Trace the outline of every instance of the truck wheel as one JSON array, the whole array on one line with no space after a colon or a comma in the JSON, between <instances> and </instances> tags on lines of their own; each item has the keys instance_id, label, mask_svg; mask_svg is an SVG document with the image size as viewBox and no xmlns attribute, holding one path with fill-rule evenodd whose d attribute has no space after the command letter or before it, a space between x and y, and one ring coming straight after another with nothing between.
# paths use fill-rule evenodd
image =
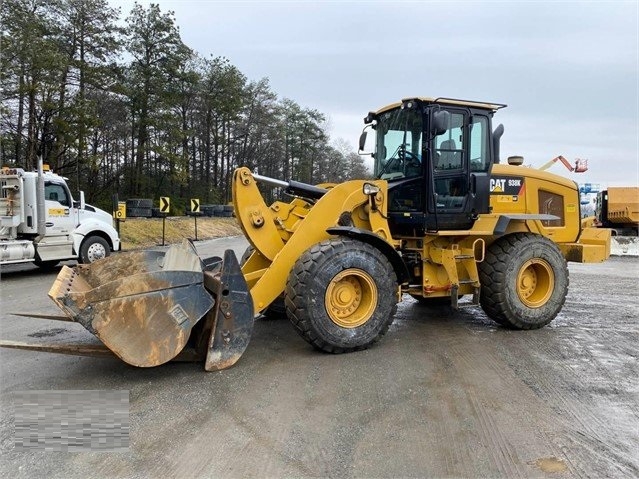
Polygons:
<instances>
[{"instance_id":1,"label":"truck wheel","mask_svg":"<svg viewBox=\"0 0 639 479\"><path fill-rule=\"evenodd\" d=\"M287 315L300 335L317 349L327 352L340 353L364 349L376 342L385 334L393 320L397 301L397 282L396 275L388 259L379 251L370 245L354 239L338 238L325 241L313 246L300 257L289 275L285 296Z\"/></svg>"},{"instance_id":2,"label":"truck wheel","mask_svg":"<svg viewBox=\"0 0 639 479\"><path fill-rule=\"evenodd\" d=\"M479 264L479 271L481 286L480 302L483 309L490 318L503 325L515 329L535 329L543 327L554 319L564 304L568 289L569 279L566 262L556 244L544 237L532 234L514 234L501 239L491 245L487 251L485 260Z\"/></svg>"},{"instance_id":3,"label":"truck wheel","mask_svg":"<svg viewBox=\"0 0 639 479\"><path fill-rule=\"evenodd\" d=\"M278 319L282 318L286 315L286 311L284 301L284 297L285 296L281 295L273 301L266 309L262 311L262 315L267 319ZM241 268L249 258L255 249L249 245L246 249L241 258L240 263Z\"/></svg>"},{"instance_id":4,"label":"truck wheel","mask_svg":"<svg viewBox=\"0 0 639 479\"><path fill-rule=\"evenodd\" d=\"M93 235L86 238L82 243L80 248L79 261L80 263L87 264L109 256L110 252L110 248L106 240L99 236Z\"/></svg>"}]
</instances>

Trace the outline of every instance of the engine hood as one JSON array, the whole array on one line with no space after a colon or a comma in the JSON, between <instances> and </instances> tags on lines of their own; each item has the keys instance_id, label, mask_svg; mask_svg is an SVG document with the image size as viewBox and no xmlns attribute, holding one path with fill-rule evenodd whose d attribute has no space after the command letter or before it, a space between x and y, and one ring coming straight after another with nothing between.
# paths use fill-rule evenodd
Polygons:
<instances>
[{"instance_id":1,"label":"engine hood","mask_svg":"<svg viewBox=\"0 0 639 479\"><path fill-rule=\"evenodd\" d=\"M113 224L113 220L112 215L101 209L97 207L87 204L85 204L84 210L80 210L80 218L86 219L90 218L101 221L108 224L112 226Z\"/></svg>"}]
</instances>

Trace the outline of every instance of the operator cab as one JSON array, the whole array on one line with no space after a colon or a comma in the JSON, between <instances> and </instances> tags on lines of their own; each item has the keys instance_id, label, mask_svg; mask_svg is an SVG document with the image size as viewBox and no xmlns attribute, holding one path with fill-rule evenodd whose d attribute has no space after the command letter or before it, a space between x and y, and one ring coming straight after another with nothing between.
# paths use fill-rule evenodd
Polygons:
<instances>
[{"instance_id":1,"label":"operator cab","mask_svg":"<svg viewBox=\"0 0 639 479\"><path fill-rule=\"evenodd\" d=\"M388 180L389 186L388 217L392 232L413 236L420 236L429 231L470 229L479 214L489 212L489 177L492 164L498 162L499 138L504 130L500 125L493 134L490 126L493 113L506 105L440 98L416 98L406 100L371 113L365 119L365 123L376 132L375 146L373 154L375 178ZM366 128L360 139L360 151L365 147Z\"/></svg>"}]
</instances>

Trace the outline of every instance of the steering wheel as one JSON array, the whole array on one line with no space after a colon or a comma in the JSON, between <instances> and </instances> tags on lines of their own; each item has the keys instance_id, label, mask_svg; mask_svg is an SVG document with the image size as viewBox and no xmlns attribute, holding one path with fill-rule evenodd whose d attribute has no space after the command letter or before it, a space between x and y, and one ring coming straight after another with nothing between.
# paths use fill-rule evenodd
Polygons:
<instances>
[{"instance_id":1,"label":"steering wheel","mask_svg":"<svg viewBox=\"0 0 639 479\"><path fill-rule=\"evenodd\" d=\"M415 169L421 169L421 162L420 157L410 151L406 150L405 148L401 148L398 154L401 161L403 165L403 170L406 175L408 168Z\"/></svg>"}]
</instances>

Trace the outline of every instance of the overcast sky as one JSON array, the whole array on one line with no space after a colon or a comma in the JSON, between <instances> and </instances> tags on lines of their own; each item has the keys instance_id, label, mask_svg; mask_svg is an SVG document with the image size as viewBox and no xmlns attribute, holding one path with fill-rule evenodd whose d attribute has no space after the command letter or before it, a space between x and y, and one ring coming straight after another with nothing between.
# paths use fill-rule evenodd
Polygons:
<instances>
[{"instance_id":1,"label":"overcast sky","mask_svg":"<svg viewBox=\"0 0 639 479\"><path fill-rule=\"evenodd\" d=\"M306 107L318 109L330 119L332 139L340 137L355 146L367 112L409 96L441 96L504 103L509 107L495 114L494 125L505 124L501 156L523 155L526 163L538 167L559 154L572 161L576 158L589 159L589 172L572 175L557 162L550 170L582 182L600 183L604 186L639 185L639 10L637 1L573 2L438 2L416 1L255 2L196 0L157 0L162 11L173 10L184 42L203 56L225 56L251 80L269 77L273 91ZM127 17L134 1L108 0Z\"/></svg>"}]
</instances>

